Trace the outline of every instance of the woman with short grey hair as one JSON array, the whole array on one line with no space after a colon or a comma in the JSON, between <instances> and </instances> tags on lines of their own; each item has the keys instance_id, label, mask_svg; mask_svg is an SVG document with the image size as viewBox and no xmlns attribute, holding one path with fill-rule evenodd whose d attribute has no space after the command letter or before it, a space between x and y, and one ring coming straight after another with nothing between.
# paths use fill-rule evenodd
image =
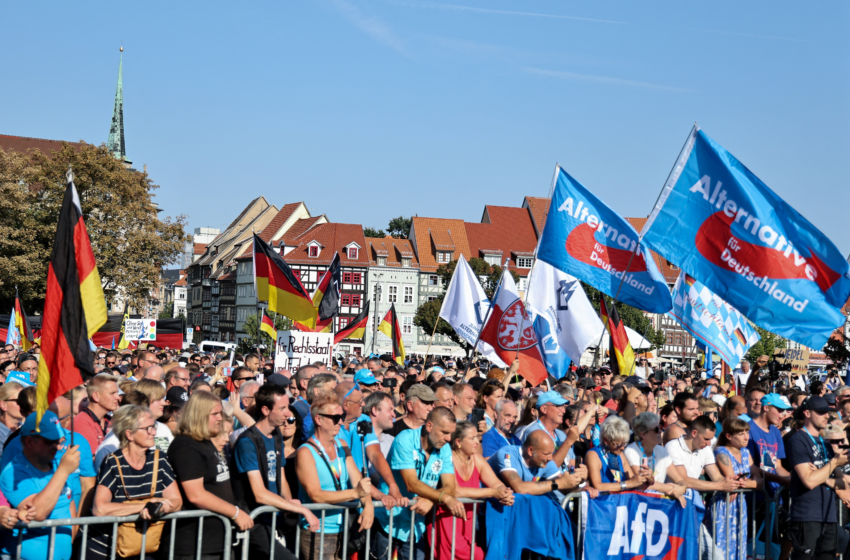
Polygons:
<instances>
[{"instance_id":1,"label":"woman with short grey hair","mask_svg":"<svg viewBox=\"0 0 850 560\"><path fill-rule=\"evenodd\" d=\"M613 493L641 488L651 479L651 471L647 468L633 468L625 458L624 451L628 443L631 431L627 422L618 416L610 416L602 424L600 434L602 445L589 449L585 457L585 462L587 466L590 484L594 489Z\"/></svg>"},{"instance_id":2,"label":"woman with short grey hair","mask_svg":"<svg viewBox=\"0 0 850 560\"><path fill-rule=\"evenodd\" d=\"M633 469L639 469L643 466L648 466L652 477L646 490L658 492L679 500L683 507L686 505L683 496L686 488L684 479L672 463L672 459L662 444L662 431L660 427L660 418L656 413L645 412L635 416L633 428L635 441L626 448L624 453L627 460ZM667 480L673 481L668 485Z\"/></svg>"}]
</instances>

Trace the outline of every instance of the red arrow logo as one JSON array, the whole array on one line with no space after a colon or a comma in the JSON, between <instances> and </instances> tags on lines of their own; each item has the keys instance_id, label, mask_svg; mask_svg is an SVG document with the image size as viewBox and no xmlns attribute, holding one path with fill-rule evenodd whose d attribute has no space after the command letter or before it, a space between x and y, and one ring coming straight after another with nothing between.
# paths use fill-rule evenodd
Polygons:
<instances>
[{"instance_id":1,"label":"red arrow logo","mask_svg":"<svg viewBox=\"0 0 850 560\"><path fill-rule=\"evenodd\" d=\"M566 251L574 258L588 265L605 270L614 269L618 271L625 271L628 265L628 273L638 273L648 271L642 252L637 252L632 259L632 251L615 247L610 247L595 239L595 233L596 229L585 223L578 226L571 231L566 241ZM631 265L628 264L631 257Z\"/></svg>"}]
</instances>

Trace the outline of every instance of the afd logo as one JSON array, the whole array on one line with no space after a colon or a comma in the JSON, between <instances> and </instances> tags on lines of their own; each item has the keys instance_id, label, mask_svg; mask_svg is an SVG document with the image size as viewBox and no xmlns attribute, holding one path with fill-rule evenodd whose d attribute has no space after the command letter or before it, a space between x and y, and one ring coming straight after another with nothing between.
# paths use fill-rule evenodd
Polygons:
<instances>
[{"instance_id":1,"label":"afd logo","mask_svg":"<svg viewBox=\"0 0 850 560\"><path fill-rule=\"evenodd\" d=\"M647 503L640 503L637 507L634 518L629 520L629 509L625 506L618 506L614 532L607 552L608 556L620 556L626 554L637 554L647 558L659 557L667 547L669 542L670 548L664 558L675 558L683 539L676 537L669 537L669 518L663 511L655 509L648 509ZM644 535L646 538L645 549L642 553Z\"/></svg>"}]
</instances>

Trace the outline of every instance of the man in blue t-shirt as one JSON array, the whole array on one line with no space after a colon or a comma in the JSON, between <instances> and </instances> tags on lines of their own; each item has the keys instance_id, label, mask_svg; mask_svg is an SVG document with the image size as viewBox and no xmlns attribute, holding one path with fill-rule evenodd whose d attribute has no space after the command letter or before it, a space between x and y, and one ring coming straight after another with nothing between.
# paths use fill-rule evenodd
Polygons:
<instances>
[{"instance_id":1,"label":"man in blue t-shirt","mask_svg":"<svg viewBox=\"0 0 850 560\"><path fill-rule=\"evenodd\" d=\"M390 513L384 508L376 508L375 515L381 526L375 534L375 547L372 553L378 558L387 556L391 540L396 547L400 558L410 558L410 543L411 515L415 515L414 524L414 560L425 560L424 517L435 505L444 504L456 518L466 519L466 509L455 496L456 482L449 443L456 426L453 411L439 406L428 414L425 424L419 428L405 430L395 437L388 459L394 477L404 497L418 499L410 509L398 507L392 509L393 520L391 536L389 526ZM387 495L389 489L387 483L382 481L380 491Z\"/></svg>"},{"instance_id":2,"label":"man in blue t-shirt","mask_svg":"<svg viewBox=\"0 0 850 560\"><path fill-rule=\"evenodd\" d=\"M494 426L484 434L482 441L482 453L486 460L494 455L503 447L510 445L521 445L521 440L517 435L512 433L512 429L518 418L518 410L513 401L506 399L502 399L496 403L495 409L496 417Z\"/></svg>"},{"instance_id":3,"label":"man in blue t-shirt","mask_svg":"<svg viewBox=\"0 0 850 560\"><path fill-rule=\"evenodd\" d=\"M319 530L320 522L316 516L301 505L299 500L293 500L289 486L282 472L286 460L283 454L282 434L279 429L290 417L289 399L284 386L268 383L260 387L254 396L256 409L262 418L241 434L236 443L233 454L236 476L232 484L236 501L244 501L250 509L266 505L303 515L313 531ZM272 540L271 515L259 517L250 532L250 547L254 553L266 557L270 554L269 542L275 542L275 557L286 558L287 551L276 539Z\"/></svg>"},{"instance_id":4,"label":"man in blue t-shirt","mask_svg":"<svg viewBox=\"0 0 850 560\"><path fill-rule=\"evenodd\" d=\"M50 512L46 519L66 519L77 516L77 509L72 499L73 493L68 483L69 476L79 467L80 455L78 446L72 446L60 459L56 456L65 443L66 432L60 425L58 417L54 413L46 411L36 429L36 413L29 414L21 430L20 435L22 450L0 472L0 490L14 508L34 494L32 501L37 513ZM47 558L51 528L38 529L28 529L23 536L22 558ZM72 550L72 530L70 526L56 527L54 547L54 560L69 560ZM4 532L2 553L15 556L19 530Z\"/></svg>"},{"instance_id":5,"label":"man in blue t-shirt","mask_svg":"<svg viewBox=\"0 0 850 560\"><path fill-rule=\"evenodd\" d=\"M781 461L786 455L781 432L776 426L781 424L793 408L787 398L778 394L770 393L761 398L761 413L749 422L750 428L750 437L748 445L748 449L755 465L763 471L768 491L772 497L780 486L788 486L790 482L790 473L782 466Z\"/></svg>"}]
</instances>

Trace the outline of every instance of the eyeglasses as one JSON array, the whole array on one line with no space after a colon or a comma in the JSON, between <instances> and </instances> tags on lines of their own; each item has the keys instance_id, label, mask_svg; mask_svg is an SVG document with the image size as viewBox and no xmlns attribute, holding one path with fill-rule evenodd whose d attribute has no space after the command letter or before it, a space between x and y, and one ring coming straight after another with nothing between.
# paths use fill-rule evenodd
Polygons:
<instances>
[{"instance_id":1,"label":"eyeglasses","mask_svg":"<svg viewBox=\"0 0 850 560\"><path fill-rule=\"evenodd\" d=\"M319 416L330 419L333 423L334 425L339 424L342 420L344 415L340 414L327 414L319 413Z\"/></svg>"},{"instance_id":2,"label":"eyeglasses","mask_svg":"<svg viewBox=\"0 0 850 560\"><path fill-rule=\"evenodd\" d=\"M175 378L181 381L185 381L187 382L191 380L188 378L177 377Z\"/></svg>"},{"instance_id":3,"label":"eyeglasses","mask_svg":"<svg viewBox=\"0 0 850 560\"><path fill-rule=\"evenodd\" d=\"M253 376L249 377L241 377L243 378L234 379L234 381L235 381L256 380L256 376Z\"/></svg>"},{"instance_id":4,"label":"eyeglasses","mask_svg":"<svg viewBox=\"0 0 850 560\"><path fill-rule=\"evenodd\" d=\"M285 421L287 424L292 425L296 423L296 418L294 417L288 417L290 418L286 418Z\"/></svg>"},{"instance_id":5,"label":"eyeglasses","mask_svg":"<svg viewBox=\"0 0 850 560\"><path fill-rule=\"evenodd\" d=\"M45 445L49 447L53 447L61 444L64 443L64 438L56 440L53 440L45 438L41 436L36 436L38 439L42 441Z\"/></svg>"},{"instance_id":6,"label":"eyeglasses","mask_svg":"<svg viewBox=\"0 0 850 560\"><path fill-rule=\"evenodd\" d=\"M155 425L152 425L144 427L139 427L136 429L140 431L142 430L146 431L148 434L155 435L156 431L156 427Z\"/></svg>"},{"instance_id":7,"label":"eyeglasses","mask_svg":"<svg viewBox=\"0 0 850 560\"><path fill-rule=\"evenodd\" d=\"M116 361L112 360L114 361L106 361L106 365L116 365Z\"/></svg>"}]
</instances>

